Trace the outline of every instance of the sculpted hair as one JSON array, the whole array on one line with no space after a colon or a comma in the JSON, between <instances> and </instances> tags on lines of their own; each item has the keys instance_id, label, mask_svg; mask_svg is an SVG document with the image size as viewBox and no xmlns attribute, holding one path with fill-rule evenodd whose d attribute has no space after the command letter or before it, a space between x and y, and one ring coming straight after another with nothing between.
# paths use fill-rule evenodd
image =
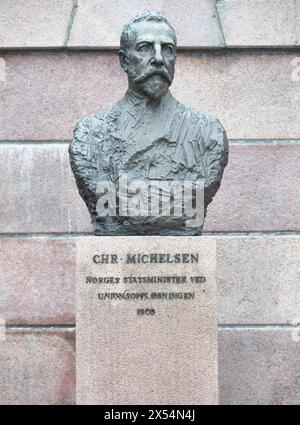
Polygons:
<instances>
[{"instance_id":1,"label":"sculpted hair","mask_svg":"<svg viewBox=\"0 0 300 425\"><path fill-rule=\"evenodd\" d=\"M137 15L133 18L124 26L121 34L120 43L120 48L125 51L129 48L130 44L130 38L132 30L132 26L136 23L144 21L148 21L163 22L167 24L169 26L173 33L175 44L176 46L177 42L176 34L174 29L166 18L162 16L159 12L153 11L147 11Z\"/></svg>"}]
</instances>

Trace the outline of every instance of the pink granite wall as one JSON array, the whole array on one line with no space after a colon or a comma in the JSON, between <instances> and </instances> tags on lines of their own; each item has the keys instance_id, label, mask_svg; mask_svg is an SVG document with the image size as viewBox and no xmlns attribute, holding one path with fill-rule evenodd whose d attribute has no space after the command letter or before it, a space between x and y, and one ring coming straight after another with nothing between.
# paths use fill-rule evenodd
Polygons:
<instances>
[{"instance_id":1,"label":"pink granite wall","mask_svg":"<svg viewBox=\"0 0 300 425\"><path fill-rule=\"evenodd\" d=\"M300 241L300 0L273 1L261 0L123 0L71 0L50 2L45 0L1 1L0 27L0 160L2 177L0 208L0 404L74 404L75 384L74 243L77 236L91 231L85 206L79 197L68 164L67 148L74 124L83 116L105 107L120 97L126 86L126 79L119 67L116 53L121 26L135 13L148 8L161 10L177 28L179 47L177 68L173 92L179 100L200 110L217 115L227 130L230 141L230 158L221 188L209 209L205 231L218 237L220 401L225 404L300 404L300 327Z\"/></svg>"}]
</instances>

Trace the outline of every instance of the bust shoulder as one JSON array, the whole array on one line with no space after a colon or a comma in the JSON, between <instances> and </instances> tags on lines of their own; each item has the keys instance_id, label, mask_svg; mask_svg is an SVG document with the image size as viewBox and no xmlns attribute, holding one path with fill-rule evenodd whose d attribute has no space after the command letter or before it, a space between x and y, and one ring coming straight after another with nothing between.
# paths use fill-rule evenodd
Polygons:
<instances>
[{"instance_id":1,"label":"bust shoulder","mask_svg":"<svg viewBox=\"0 0 300 425\"><path fill-rule=\"evenodd\" d=\"M115 111L113 107L112 107L103 111L87 116L79 121L76 125L73 132L73 143L78 142L84 144L93 144L100 141L104 139L106 134L111 126L111 125L114 120L114 115Z\"/></svg>"},{"instance_id":2,"label":"bust shoulder","mask_svg":"<svg viewBox=\"0 0 300 425\"><path fill-rule=\"evenodd\" d=\"M190 107L185 107L186 113L190 116L190 120L191 120L193 124L201 127L201 134L206 145L208 142L209 144L214 143L219 143L225 146L229 145L226 133L224 128L220 122L219 119L212 115L206 113L200 112ZM215 146L211 146L212 148Z\"/></svg>"},{"instance_id":3,"label":"bust shoulder","mask_svg":"<svg viewBox=\"0 0 300 425\"><path fill-rule=\"evenodd\" d=\"M182 117L182 121L186 128L192 129L190 135L192 134L193 142L197 142L200 144L202 155L205 155L206 152L210 154L213 152L217 157L219 153L226 166L228 154L228 139L225 130L219 120L214 116L206 113L200 112L191 107L188 107L179 102L177 107Z\"/></svg>"}]
</instances>

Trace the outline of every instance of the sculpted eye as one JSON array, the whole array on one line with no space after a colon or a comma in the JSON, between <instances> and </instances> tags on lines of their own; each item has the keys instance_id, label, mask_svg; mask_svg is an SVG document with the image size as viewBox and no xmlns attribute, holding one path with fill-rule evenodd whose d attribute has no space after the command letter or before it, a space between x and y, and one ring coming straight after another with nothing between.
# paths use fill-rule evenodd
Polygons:
<instances>
[{"instance_id":1,"label":"sculpted eye","mask_svg":"<svg viewBox=\"0 0 300 425\"><path fill-rule=\"evenodd\" d=\"M151 48L152 47L148 44L143 44L138 46L138 51L145 52L149 51Z\"/></svg>"},{"instance_id":2,"label":"sculpted eye","mask_svg":"<svg viewBox=\"0 0 300 425\"><path fill-rule=\"evenodd\" d=\"M164 45L162 49L165 53L170 53L170 54L174 52L173 46L169 45Z\"/></svg>"}]
</instances>

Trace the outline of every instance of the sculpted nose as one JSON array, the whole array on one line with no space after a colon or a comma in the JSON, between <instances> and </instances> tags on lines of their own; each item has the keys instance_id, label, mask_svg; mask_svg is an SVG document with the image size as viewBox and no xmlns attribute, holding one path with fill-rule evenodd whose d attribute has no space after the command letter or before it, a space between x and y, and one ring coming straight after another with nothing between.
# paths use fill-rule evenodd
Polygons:
<instances>
[{"instance_id":1,"label":"sculpted nose","mask_svg":"<svg viewBox=\"0 0 300 425\"><path fill-rule=\"evenodd\" d=\"M160 46L155 46L155 50L154 55L151 62L153 64L155 64L159 66L163 65L163 59L161 51L161 46L159 45Z\"/></svg>"}]
</instances>

